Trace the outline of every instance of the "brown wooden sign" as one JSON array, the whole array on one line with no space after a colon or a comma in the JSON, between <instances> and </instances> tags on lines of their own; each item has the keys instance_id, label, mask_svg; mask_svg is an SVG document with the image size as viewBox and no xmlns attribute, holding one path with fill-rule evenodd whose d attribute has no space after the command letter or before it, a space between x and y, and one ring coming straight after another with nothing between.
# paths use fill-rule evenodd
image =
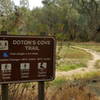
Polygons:
<instances>
[{"instance_id":1,"label":"brown wooden sign","mask_svg":"<svg viewBox=\"0 0 100 100\"><path fill-rule=\"evenodd\" d=\"M45 37L23 36L0 36L0 82L1 84L8 83L23 82L40 81L46 81L53 80L55 76L55 39L52 37Z\"/></svg>"}]
</instances>

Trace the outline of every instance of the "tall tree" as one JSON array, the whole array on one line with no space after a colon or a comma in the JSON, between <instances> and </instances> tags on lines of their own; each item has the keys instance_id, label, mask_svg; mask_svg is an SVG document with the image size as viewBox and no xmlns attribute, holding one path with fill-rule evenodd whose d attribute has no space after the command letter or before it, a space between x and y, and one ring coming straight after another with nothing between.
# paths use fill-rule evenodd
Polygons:
<instances>
[{"instance_id":1,"label":"tall tree","mask_svg":"<svg viewBox=\"0 0 100 100\"><path fill-rule=\"evenodd\" d=\"M6 15L7 15L12 12L14 8L13 1L9 0L0 0L0 14L3 15L1 14Z\"/></svg>"},{"instance_id":2,"label":"tall tree","mask_svg":"<svg viewBox=\"0 0 100 100\"><path fill-rule=\"evenodd\" d=\"M77 0L75 1L73 0L74 4L73 2L73 7L74 5L75 9L77 9L79 13L80 13L82 17L81 18L83 17L84 19L85 28L84 26L85 30L87 30L88 36L89 39L92 40L94 39L96 34L95 35L96 30L100 23L99 19L98 19L100 16L100 1L98 0Z\"/></svg>"},{"instance_id":3,"label":"tall tree","mask_svg":"<svg viewBox=\"0 0 100 100\"><path fill-rule=\"evenodd\" d=\"M14 9L14 5L13 1L9 0L0 0L0 31L7 30L7 27L9 23L9 17L12 12L13 14Z\"/></svg>"}]
</instances>

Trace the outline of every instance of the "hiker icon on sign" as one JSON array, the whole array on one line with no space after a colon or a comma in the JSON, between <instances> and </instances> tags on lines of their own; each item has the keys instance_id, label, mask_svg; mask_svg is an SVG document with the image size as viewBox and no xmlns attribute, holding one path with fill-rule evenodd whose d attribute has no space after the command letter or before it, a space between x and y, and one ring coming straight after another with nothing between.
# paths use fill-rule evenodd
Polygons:
<instances>
[{"instance_id":1,"label":"hiker icon on sign","mask_svg":"<svg viewBox=\"0 0 100 100\"><path fill-rule=\"evenodd\" d=\"M28 63L21 63L20 68L22 70L29 70L30 68L30 64Z\"/></svg>"},{"instance_id":2,"label":"hiker icon on sign","mask_svg":"<svg viewBox=\"0 0 100 100\"><path fill-rule=\"evenodd\" d=\"M30 67L30 63L22 63L20 64L21 74L21 78L28 78L29 76L30 71L29 73Z\"/></svg>"},{"instance_id":3,"label":"hiker icon on sign","mask_svg":"<svg viewBox=\"0 0 100 100\"><path fill-rule=\"evenodd\" d=\"M0 40L0 50L8 50L8 41L6 40Z\"/></svg>"},{"instance_id":4,"label":"hiker icon on sign","mask_svg":"<svg viewBox=\"0 0 100 100\"><path fill-rule=\"evenodd\" d=\"M47 63L45 62L41 63L38 63L38 68L39 70L43 70L47 69Z\"/></svg>"},{"instance_id":5,"label":"hiker icon on sign","mask_svg":"<svg viewBox=\"0 0 100 100\"><path fill-rule=\"evenodd\" d=\"M1 64L1 68L2 72L11 72L11 64Z\"/></svg>"}]
</instances>

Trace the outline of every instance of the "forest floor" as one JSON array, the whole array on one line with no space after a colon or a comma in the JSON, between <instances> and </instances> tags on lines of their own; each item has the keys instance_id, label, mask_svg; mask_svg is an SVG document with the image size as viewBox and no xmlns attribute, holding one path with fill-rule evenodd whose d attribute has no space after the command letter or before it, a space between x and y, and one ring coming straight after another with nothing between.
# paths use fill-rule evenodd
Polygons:
<instances>
[{"instance_id":1,"label":"forest floor","mask_svg":"<svg viewBox=\"0 0 100 100\"><path fill-rule=\"evenodd\" d=\"M97 61L100 60L100 52L95 51L90 49L81 48L79 47L73 46L73 48L80 49L86 51L86 52L91 54L92 55L92 59L87 62L87 67L77 69L65 72L66 71L59 71L56 73L56 77L64 77L64 80L66 76L66 80L68 80L67 82L71 80L73 80L70 84L69 82L69 86L66 82L65 84L67 85L64 85L57 90L56 92L57 92L56 94L60 96L56 96L55 94L55 100L96 100L100 100L100 77L96 77L89 79L82 79L78 80L74 78L73 77L77 74L83 74L89 72L95 72L99 71L100 74L100 69L97 69L95 66ZM61 95L65 95L65 99L63 96ZM88 73L87 76L85 77L88 77ZM66 91L65 89L66 87ZM52 100L51 98L50 100ZM62 90L59 90L60 89ZM59 91L61 92L58 92ZM61 99L60 98L61 96Z\"/></svg>"},{"instance_id":2,"label":"forest floor","mask_svg":"<svg viewBox=\"0 0 100 100\"><path fill-rule=\"evenodd\" d=\"M95 65L98 60L100 60L100 52L97 52L93 50L89 49L87 49L79 47L73 46L73 48L80 49L86 51L86 52L91 54L92 56L92 60L89 60L87 63L87 67L75 69L76 70L66 71L58 71L56 74L57 77L63 76L66 77L64 76L71 77L76 74L80 74L88 72L92 72L93 71L94 72L98 70L94 67L96 66ZM99 68L98 71L99 70L100 70Z\"/></svg>"}]
</instances>

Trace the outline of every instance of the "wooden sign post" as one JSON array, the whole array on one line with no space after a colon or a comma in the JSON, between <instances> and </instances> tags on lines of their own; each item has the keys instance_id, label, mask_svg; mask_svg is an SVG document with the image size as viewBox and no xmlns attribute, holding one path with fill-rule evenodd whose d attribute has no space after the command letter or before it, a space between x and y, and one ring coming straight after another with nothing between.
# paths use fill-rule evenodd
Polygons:
<instances>
[{"instance_id":1,"label":"wooden sign post","mask_svg":"<svg viewBox=\"0 0 100 100\"><path fill-rule=\"evenodd\" d=\"M1 86L2 96L2 100L8 100L9 97L8 94L9 89L7 88L9 88L8 85L9 84L2 84ZM3 31L2 30L1 35L7 35L7 31Z\"/></svg>"},{"instance_id":2,"label":"wooden sign post","mask_svg":"<svg viewBox=\"0 0 100 100\"><path fill-rule=\"evenodd\" d=\"M38 100L45 100L45 82L44 81L40 81L39 83L38 81Z\"/></svg>"},{"instance_id":3,"label":"wooden sign post","mask_svg":"<svg viewBox=\"0 0 100 100\"><path fill-rule=\"evenodd\" d=\"M1 87L2 91L1 89L2 93L2 100L9 100L9 96L8 93L9 89L8 88L8 84L2 84Z\"/></svg>"}]
</instances>

